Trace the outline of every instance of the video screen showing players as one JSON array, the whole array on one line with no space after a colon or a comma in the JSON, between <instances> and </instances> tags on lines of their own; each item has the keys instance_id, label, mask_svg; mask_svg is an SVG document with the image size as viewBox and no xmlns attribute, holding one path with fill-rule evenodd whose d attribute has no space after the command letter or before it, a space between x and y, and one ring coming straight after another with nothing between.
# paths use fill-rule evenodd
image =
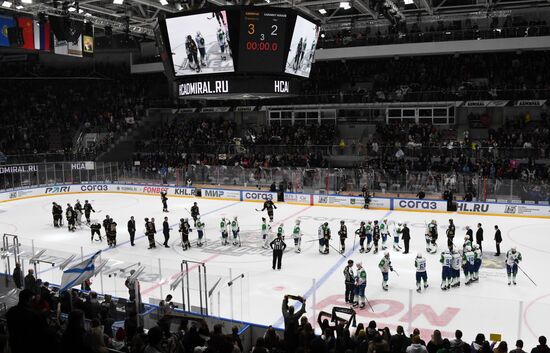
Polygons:
<instances>
[{"instance_id":1,"label":"video screen showing players","mask_svg":"<svg viewBox=\"0 0 550 353\"><path fill-rule=\"evenodd\" d=\"M166 19L167 32L170 44L175 75L180 76L234 72L234 65L229 43L230 43L227 21L226 11L217 11L186 16L170 18Z\"/></svg>"},{"instance_id":2,"label":"video screen showing players","mask_svg":"<svg viewBox=\"0 0 550 353\"><path fill-rule=\"evenodd\" d=\"M319 26L307 20L300 16L297 16L289 52L285 69L285 73L296 75L304 77L309 77L319 34L320 28Z\"/></svg>"}]
</instances>

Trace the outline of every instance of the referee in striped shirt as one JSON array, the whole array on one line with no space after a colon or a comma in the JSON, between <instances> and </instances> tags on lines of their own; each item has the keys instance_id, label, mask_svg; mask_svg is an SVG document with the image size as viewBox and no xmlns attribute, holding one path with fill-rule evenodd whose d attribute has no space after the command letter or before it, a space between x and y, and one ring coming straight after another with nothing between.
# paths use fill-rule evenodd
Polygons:
<instances>
[{"instance_id":1,"label":"referee in striped shirt","mask_svg":"<svg viewBox=\"0 0 550 353\"><path fill-rule=\"evenodd\" d=\"M286 248L286 244L285 243L282 239L282 234L278 232L277 237L277 238L273 240L270 244L271 249L273 249L273 262L272 267L274 271L277 264L277 269L280 270L281 268L282 258L283 252Z\"/></svg>"}]
</instances>

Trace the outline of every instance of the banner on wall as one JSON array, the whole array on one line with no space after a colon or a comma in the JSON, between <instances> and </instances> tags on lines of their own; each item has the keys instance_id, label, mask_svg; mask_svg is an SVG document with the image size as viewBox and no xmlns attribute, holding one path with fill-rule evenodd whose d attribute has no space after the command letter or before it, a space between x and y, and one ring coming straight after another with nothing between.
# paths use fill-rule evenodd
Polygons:
<instances>
[{"instance_id":1,"label":"banner on wall","mask_svg":"<svg viewBox=\"0 0 550 353\"><path fill-rule=\"evenodd\" d=\"M212 189L202 189L201 192L202 197L207 198L223 199L240 200L241 196L241 192L238 190L232 190Z\"/></svg>"},{"instance_id":2,"label":"banner on wall","mask_svg":"<svg viewBox=\"0 0 550 353\"><path fill-rule=\"evenodd\" d=\"M439 211L447 211L447 205L446 201L432 200L407 199L406 199L393 199L393 210L407 210L430 211L436 212Z\"/></svg>"},{"instance_id":3,"label":"banner on wall","mask_svg":"<svg viewBox=\"0 0 550 353\"><path fill-rule=\"evenodd\" d=\"M244 190L243 192L242 190L243 200L246 201L256 201L263 202L268 200L272 200L276 201L277 199L277 193L273 192L252 191Z\"/></svg>"}]
</instances>

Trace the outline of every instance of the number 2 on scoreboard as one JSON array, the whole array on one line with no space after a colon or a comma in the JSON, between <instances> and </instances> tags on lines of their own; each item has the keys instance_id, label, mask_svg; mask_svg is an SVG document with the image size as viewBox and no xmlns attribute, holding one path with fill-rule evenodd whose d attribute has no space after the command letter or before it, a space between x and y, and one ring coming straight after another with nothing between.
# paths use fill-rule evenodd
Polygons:
<instances>
[{"instance_id":1,"label":"number 2 on scoreboard","mask_svg":"<svg viewBox=\"0 0 550 353\"><path fill-rule=\"evenodd\" d=\"M273 25L271 26L272 30L271 35L273 36L277 36L278 25L277 27L277 25Z\"/></svg>"}]
</instances>

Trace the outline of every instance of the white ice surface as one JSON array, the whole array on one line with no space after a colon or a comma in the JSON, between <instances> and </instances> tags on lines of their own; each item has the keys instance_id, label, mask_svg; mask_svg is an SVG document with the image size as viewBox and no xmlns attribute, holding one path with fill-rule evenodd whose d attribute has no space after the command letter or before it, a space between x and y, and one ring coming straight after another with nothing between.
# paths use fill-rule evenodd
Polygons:
<instances>
[{"instance_id":1,"label":"white ice surface","mask_svg":"<svg viewBox=\"0 0 550 353\"><path fill-rule=\"evenodd\" d=\"M501 333L510 345L520 336L526 343L526 347L533 347L539 334L550 334L550 277L547 272L550 264L550 221L541 219L450 214L432 214L417 212L375 211L344 208L316 207L276 204L274 228L284 221L288 249L283 258L283 270L271 270L271 252L261 249L260 224L261 214L254 210L262 205L254 203L177 198L169 198L169 214L162 213L160 197L120 195L89 194L45 197L5 203L0 206L0 232L18 235L25 251L30 254L33 241L35 251L47 249L45 256L57 263L73 254L86 256L103 249L102 258L110 260L102 275L93 278L93 290L127 297L122 269L139 262L147 268L140 279L142 296L145 302L172 293L176 302L181 302L182 294L181 288L170 291L170 283L179 274L181 259L206 262L208 287L221 280L209 301L211 314L262 324L281 326L280 303L285 293L307 296L307 311L311 318L322 310L329 311L335 305L344 305L343 294L344 288L342 271L347 259L332 249L329 255L319 255L316 239L318 224L328 220L333 234L332 246L338 247L337 232L340 220L345 219L348 226L347 257L364 263L368 273L367 297L375 312L366 309L358 311L358 323L376 320L381 327L403 325L407 331L419 327L427 339L434 328L440 328L446 337L452 337L455 329L461 329L468 340L472 340L476 333ZM473 228L479 221L485 229L484 262L478 283L444 292L439 289L441 270L438 255L425 254L424 222L433 219L438 220L440 249L446 244L445 227L452 216L458 229L455 244L461 246L466 224ZM382 254L351 252L354 241L353 233L361 220L381 219L385 216L391 221L407 221L411 230L411 253L406 255L390 250L394 268L400 274L390 273L389 292L382 291L380 273L377 266ZM53 200L65 207L69 201L73 205L77 198L83 203L86 196L98 212L91 217L100 221L108 214L118 223L118 247L109 250L105 241L90 243L89 228L83 227L74 233L52 227L51 204ZM206 227L207 246L183 252L179 246L178 219L190 216L185 209L190 209L194 201L198 202ZM520 271L517 286L508 287L502 256L497 259L494 255L493 226L500 225L503 235L502 252L515 245L524 257L521 266L538 285L533 285ZM147 241L143 234L143 217L155 217L158 232L156 239L162 243L162 218L167 215L173 228L170 241L171 248L147 249ZM242 248L220 245L219 223L221 216L240 218ZM418 294L415 290L414 256L421 250L428 259L429 290ZM41 262L38 266L39 278L56 284L60 283L61 270ZM304 235L301 254L295 254L290 234L296 219L301 219ZM191 291L191 305L198 306L198 272L193 266L189 276ZM132 214L137 224L136 246L130 247L126 224ZM226 282L242 273L246 275L229 288ZM195 230L191 235L191 240L197 239Z\"/></svg>"}]
</instances>

